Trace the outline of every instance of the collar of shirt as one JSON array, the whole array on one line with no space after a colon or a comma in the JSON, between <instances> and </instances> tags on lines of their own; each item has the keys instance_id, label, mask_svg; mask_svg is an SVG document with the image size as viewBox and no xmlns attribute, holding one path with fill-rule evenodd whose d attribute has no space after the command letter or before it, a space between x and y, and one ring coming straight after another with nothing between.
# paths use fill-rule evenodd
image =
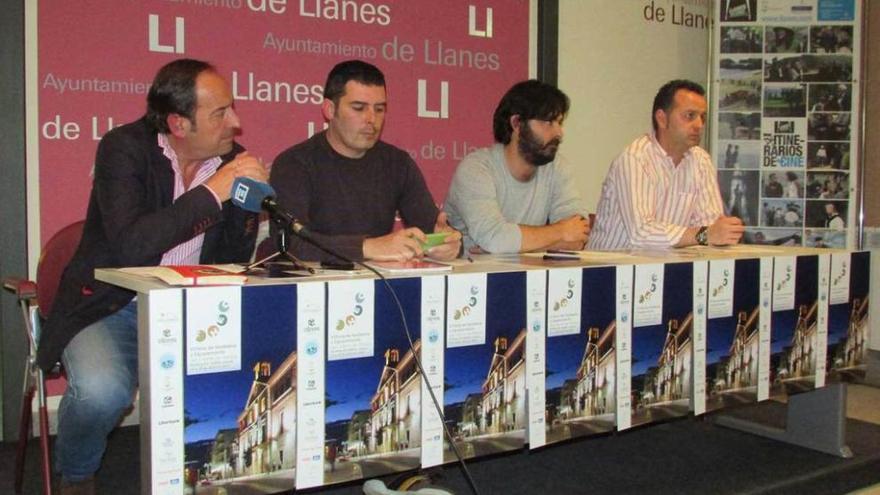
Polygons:
<instances>
[{"instance_id":1,"label":"collar of shirt","mask_svg":"<svg viewBox=\"0 0 880 495\"><path fill-rule=\"evenodd\" d=\"M159 265L191 265L198 264L205 235L202 233L190 239L177 245L164 253ZM174 184L173 201L175 201L188 190L183 183L183 176L176 153L170 144L165 134L158 133L158 144L163 150L163 154L169 159L174 175ZM214 174L222 162L221 157L214 157L201 163L189 188L190 190L197 187ZM219 206L219 200L210 188L207 188L218 201Z\"/></svg>"},{"instance_id":2,"label":"collar of shirt","mask_svg":"<svg viewBox=\"0 0 880 495\"><path fill-rule=\"evenodd\" d=\"M663 163L674 169L680 168L674 163L673 159L662 146L657 139L656 131L652 131L648 133L648 137L656 154L663 158ZM679 165L684 164L689 161L689 158L693 155L692 151L694 147L691 147L683 154L682 159L679 163Z\"/></svg>"},{"instance_id":3,"label":"collar of shirt","mask_svg":"<svg viewBox=\"0 0 880 495\"><path fill-rule=\"evenodd\" d=\"M164 156L169 159L174 175L174 180L175 184L174 188L173 199L175 200L188 190L192 189L200 185L213 175L222 163L220 156L211 158L202 162L199 167L188 189L183 183L183 175L176 152L171 145L166 135L162 133L158 133L158 145L162 148Z\"/></svg>"}]
</instances>

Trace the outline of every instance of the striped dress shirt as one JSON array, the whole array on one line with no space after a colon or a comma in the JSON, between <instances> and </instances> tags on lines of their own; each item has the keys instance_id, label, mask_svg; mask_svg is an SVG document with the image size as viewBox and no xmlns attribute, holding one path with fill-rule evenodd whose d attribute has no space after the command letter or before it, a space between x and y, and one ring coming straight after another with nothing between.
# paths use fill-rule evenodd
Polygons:
<instances>
[{"instance_id":1,"label":"striped dress shirt","mask_svg":"<svg viewBox=\"0 0 880 495\"><path fill-rule=\"evenodd\" d=\"M222 162L219 156L206 160L201 164L188 188L183 184L183 174L176 153L171 146L165 134L158 133L158 144L163 150L163 154L170 160L174 175L174 185L173 200L175 201L186 192L201 185L216 172ZM202 246L204 242L204 232L172 248L163 254L160 265L195 265L199 263ZM223 207L214 192L209 189L217 201L219 207Z\"/></svg>"},{"instance_id":2,"label":"striped dress shirt","mask_svg":"<svg viewBox=\"0 0 880 495\"><path fill-rule=\"evenodd\" d=\"M707 152L696 146L687 151L677 166L657 141L653 132L636 139L612 163L603 185L596 221L591 233L588 250L642 249L664 249L677 245L687 228L710 225L723 214L723 207L714 167Z\"/></svg>"}]
</instances>

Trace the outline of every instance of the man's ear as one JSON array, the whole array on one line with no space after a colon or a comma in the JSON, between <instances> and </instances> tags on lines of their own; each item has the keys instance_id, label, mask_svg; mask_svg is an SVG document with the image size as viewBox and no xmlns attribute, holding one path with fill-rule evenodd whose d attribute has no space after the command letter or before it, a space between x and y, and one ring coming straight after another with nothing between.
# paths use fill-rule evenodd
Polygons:
<instances>
[{"instance_id":1,"label":"man's ear","mask_svg":"<svg viewBox=\"0 0 880 495\"><path fill-rule=\"evenodd\" d=\"M325 120L329 122L334 117L336 110L336 106L334 102L330 99L325 98L322 103L322 113Z\"/></svg>"},{"instance_id":2,"label":"man's ear","mask_svg":"<svg viewBox=\"0 0 880 495\"><path fill-rule=\"evenodd\" d=\"M522 121L520 115L514 114L509 117L509 121L511 128L511 139L515 136L518 138Z\"/></svg>"},{"instance_id":3,"label":"man's ear","mask_svg":"<svg viewBox=\"0 0 880 495\"><path fill-rule=\"evenodd\" d=\"M178 138L184 138L191 128L191 123L189 119L181 115L175 113L171 113L166 118L166 123L169 129L169 133Z\"/></svg>"},{"instance_id":4,"label":"man's ear","mask_svg":"<svg viewBox=\"0 0 880 495\"><path fill-rule=\"evenodd\" d=\"M668 117L665 111L661 108L656 110L654 115L657 125L658 129L666 129L668 124Z\"/></svg>"}]
</instances>

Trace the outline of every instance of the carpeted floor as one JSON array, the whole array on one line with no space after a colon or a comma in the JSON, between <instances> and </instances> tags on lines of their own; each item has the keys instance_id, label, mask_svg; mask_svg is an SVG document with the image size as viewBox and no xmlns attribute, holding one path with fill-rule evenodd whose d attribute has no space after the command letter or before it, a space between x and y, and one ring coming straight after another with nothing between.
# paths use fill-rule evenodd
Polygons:
<instances>
[{"instance_id":1,"label":"carpeted floor","mask_svg":"<svg viewBox=\"0 0 880 495\"><path fill-rule=\"evenodd\" d=\"M856 457L843 459L720 427L707 420L688 418L601 437L579 440L533 452L519 452L469 463L481 494L756 494L844 494L880 482L880 425L854 419L847 420L847 442ZM103 467L98 476L98 489L101 494L125 495L139 493L139 433L136 427L119 428L111 437ZM15 443L2 443L0 447L0 494L12 493ZM41 494L38 444L33 443L28 453L24 494ZM447 467L442 471L443 483L457 494L470 493L457 467ZM755 417L783 417L786 405L766 402L751 407ZM361 487L356 483L307 493L361 494ZM748 409L738 412L749 414Z\"/></svg>"}]
</instances>

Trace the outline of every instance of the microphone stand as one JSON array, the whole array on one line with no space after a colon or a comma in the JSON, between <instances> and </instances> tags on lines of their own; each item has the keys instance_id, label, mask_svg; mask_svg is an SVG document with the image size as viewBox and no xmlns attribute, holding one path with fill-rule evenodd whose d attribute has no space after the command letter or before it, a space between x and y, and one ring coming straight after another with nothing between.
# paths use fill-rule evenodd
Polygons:
<instances>
[{"instance_id":1,"label":"microphone stand","mask_svg":"<svg viewBox=\"0 0 880 495\"><path fill-rule=\"evenodd\" d=\"M270 220L275 223L277 228L275 234L276 252L247 266L245 270L251 270L258 267L263 267L268 269L267 264L273 260L280 257L290 262L294 270L304 270L311 274L315 274L317 270L304 264L304 262L289 252L289 231L292 230L292 221L286 224L275 217L271 217Z\"/></svg>"}]
</instances>

